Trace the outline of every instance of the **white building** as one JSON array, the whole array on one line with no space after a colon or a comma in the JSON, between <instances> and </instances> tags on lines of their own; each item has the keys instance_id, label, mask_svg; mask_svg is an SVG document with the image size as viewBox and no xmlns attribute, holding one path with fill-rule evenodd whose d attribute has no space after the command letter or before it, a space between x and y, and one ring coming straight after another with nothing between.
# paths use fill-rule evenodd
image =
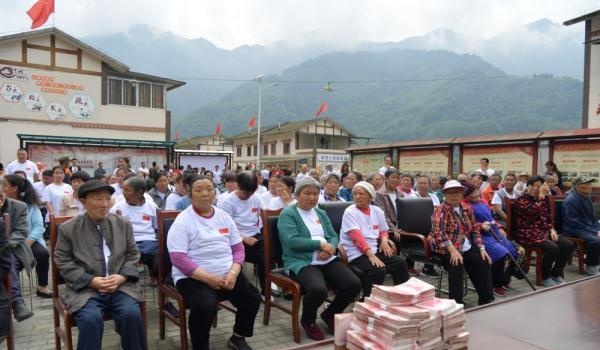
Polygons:
<instances>
[{"instance_id":1,"label":"white building","mask_svg":"<svg viewBox=\"0 0 600 350\"><path fill-rule=\"evenodd\" d=\"M166 91L182 86L184 82L133 72L126 65L56 28L44 28L0 37L0 160L5 164L15 159L18 147L28 147L32 161L40 162L44 166L52 166L60 156L76 157L85 168L93 168L97 161L103 161L107 170L112 168L120 156L129 156L133 167L137 167L141 161L166 163L174 143L164 142L170 138L170 113L166 108Z\"/></svg>"}]
</instances>

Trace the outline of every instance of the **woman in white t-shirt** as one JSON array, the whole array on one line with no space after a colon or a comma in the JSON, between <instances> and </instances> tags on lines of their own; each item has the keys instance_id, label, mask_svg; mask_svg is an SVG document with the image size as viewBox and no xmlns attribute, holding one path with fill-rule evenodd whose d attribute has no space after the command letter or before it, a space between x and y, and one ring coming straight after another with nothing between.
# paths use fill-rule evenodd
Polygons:
<instances>
[{"instance_id":1,"label":"woman in white t-shirt","mask_svg":"<svg viewBox=\"0 0 600 350\"><path fill-rule=\"evenodd\" d=\"M276 189L278 196L271 199L266 209L274 211L282 209L292 204L297 203L293 195L295 189L296 183L292 177L284 176L280 178L277 189Z\"/></svg>"},{"instance_id":2,"label":"woman in white t-shirt","mask_svg":"<svg viewBox=\"0 0 600 350\"><path fill-rule=\"evenodd\" d=\"M140 253L140 262L144 263L148 267L152 280L150 285L157 286L158 268L158 246L156 234L157 228L157 221L156 214L158 207L154 202L146 199L144 195L146 188L146 179L136 176L126 179L122 186L124 200L116 203L110 210L110 212L123 216L129 219L133 228L135 242Z\"/></svg>"},{"instance_id":3,"label":"woman in white t-shirt","mask_svg":"<svg viewBox=\"0 0 600 350\"><path fill-rule=\"evenodd\" d=\"M364 272L364 276L361 281L363 286L363 298L370 295L373 284L381 285L384 281L386 272L392 275L394 285L402 283L409 279L407 265L403 258L395 254L393 242L388 239L388 227L383 210L376 206L370 204L375 195L375 190L372 185L364 181L356 183L352 190L354 204L350 206L345 210L342 220L340 242L348 257L349 263Z\"/></svg>"},{"instance_id":4,"label":"woman in white t-shirt","mask_svg":"<svg viewBox=\"0 0 600 350\"><path fill-rule=\"evenodd\" d=\"M64 177L65 175L62 166L56 166L52 168L53 176L53 183L45 187L43 192L42 199L47 209L49 214L52 213L58 217L60 209L60 204L63 197L67 195L72 195L74 191L70 185L63 182Z\"/></svg>"},{"instance_id":5,"label":"woman in white t-shirt","mask_svg":"<svg viewBox=\"0 0 600 350\"><path fill-rule=\"evenodd\" d=\"M179 214L168 233L167 246L173 266L172 275L176 288L184 297L190 309L190 313L188 322L192 343L194 349L209 349L209 332L218 307L217 299L228 299L237 310L233 333L228 342L230 347L240 349L249 349L244 337L253 336L254 321L261 302L260 294L241 272L245 257L242 239L234 221L225 211L213 206L216 193L214 183L210 180L202 177L192 182L190 193L191 205Z\"/></svg>"},{"instance_id":6,"label":"woman in white t-shirt","mask_svg":"<svg viewBox=\"0 0 600 350\"><path fill-rule=\"evenodd\" d=\"M328 292L327 285L331 284L337 292L335 298L320 316L327 325L331 334L334 329L334 315L342 312L354 299L360 291L360 280L336 255L336 247L338 243L338 238L326 213L317 207L320 188L319 182L308 176L302 179L296 188L297 203L288 206L282 211L278 221L278 230L283 252L284 267L296 278L305 291L303 299L303 309L301 319L301 324L310 339L323 340L325 335L316 323L317 310L326 299Z\"/></svg>"}]
</instances>

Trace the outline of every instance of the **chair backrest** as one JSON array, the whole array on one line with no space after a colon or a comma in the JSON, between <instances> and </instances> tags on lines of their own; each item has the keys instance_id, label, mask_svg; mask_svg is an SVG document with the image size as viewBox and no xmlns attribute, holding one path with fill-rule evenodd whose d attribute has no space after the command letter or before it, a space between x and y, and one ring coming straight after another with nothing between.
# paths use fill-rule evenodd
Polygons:
<instances>
[{"instance_id":1,"label":"chair backrest","mask_svg":"<svg viewBox=\"0 0 600 350\"><path fill-rule=\"evenodd\" d=\"M52 288L54 296L58 298L58 291L59 285L64 284L65 282L57 268L54 256L54 254L58 236L58 230L60 225L65 222L71 219L71 216L55 216L54 214L50 214L50 241L53 263L51 264L52 268Z\"/></svg>"},{"instance_id":2,"label":"chair backrest","mask_svg":"<svg viewBox=\"0 0 600 350\"><path fill-rule=\"evenodd\" d=\"M418 233L426 237L430 233L432 224L431 219L434 209L433 204L431 199L419 198L408 199L404 198L397 198L396 200L397 218L398 228L404 231L414 233Z\"/></svg>"},{"instance_id":3,"label":"chair backrest","mask_svg":"<svg viewBox=\"0 0 600 350\"><path fill-rule=\"evenodd\" d=\"M339 236L341 229L343 215L347 207L353 204L353 202L326 202L322 203L318 203L318 207L326 212L331 222L333 229Z\"/></svg>"},{"instance_id":4,"label":"chair backrest","mask_svg":"<svg viewBox=\"0 0 600 350\"><path fill-rule=\"evenodd\" d=\"M169 230L174 222L180 211L167 211L159 209L157 211L157 218L158 232L157 236L158 244L158 252L159 262L158 271L159 269L158 280L159 284L162 284L168 281L171 273L172 265L167 247L167 239Z\"/></svg>"},{"instance_id":5,"label":"chair backrest","mask_svg":"<svg viewBox=\"0 0 600 350\"><path fill-rule=\"evenodd\" d=\"M554 196L550 198L550 205L551 217L553 224L553 226L557 233L562 234L562 205L565 199L565 196Z\"/></svg>"},{"instance_id":6,"label":"chair backrest","mask_svg":"<svg viewBox=\"0 0 600 350\"><path fill-rule=\"evenodd\" d=\"M272 269L275 262L281 262L282 248L277 225L279 216L281 210L272 211L270 210L262 211L263 233L264 255L266 274Z\"/></svg>"}]
</instances>

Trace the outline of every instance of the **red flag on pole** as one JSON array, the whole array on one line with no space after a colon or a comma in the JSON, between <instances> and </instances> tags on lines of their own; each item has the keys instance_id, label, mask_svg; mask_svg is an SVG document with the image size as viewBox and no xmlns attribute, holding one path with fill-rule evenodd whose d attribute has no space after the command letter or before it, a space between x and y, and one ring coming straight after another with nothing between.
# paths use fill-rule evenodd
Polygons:
<instances>
[{"instance_id":1,"label":"red flag on pole","mask_svg":"<svg viewBox=\"0 0 600 350\"><path fill-rule=\"evenodd\" d=\"M257 124L257 120L256 116L253 116L249 122L248 125L249 129L250 129L254 128Z\"/></svg>"},{"instance_id":2,"label":"red flag on pole","mask_svg":"<svg viewBox=\"0 0 600 350\"><path fill-rule=\"evenodd\" d=\"M54 13L54 0L39 0L26 12L32 20L31 30L37 28L45 24L51 14Z\"/></svg>"},{"instance_id":3,"label":"red flag on pole","mask_svg":"<svg viewBox=\"0 0 600 350\"><path fill-rule=\"evenodd\" d=\"M318 118L321 114L326 112L328 107L327 103L328 102L324 101L323 102L317 111L315 115L316 118Z\"/></svg>"},{"instance_id":4,"label":"red flag on pole","mask_svg":"<svg viewBox=\"0 0 600 350\"><path fill-rule=\"evenodd\" d=\"M216 128L215 133L216 135L220 135L222 131L222 124L223 123L219 122Z\"/></svg>"},{"instance_id":5,"label":"red flag on pole","mask_svg":"<svg viewBox=\"0 0 600 350\"><path fill-rule=\"evenodd\" d=\"M176 131L175 136L175 140L179 140L180 136L180 135L179 131Z\"/></svg>"}]
</instances>

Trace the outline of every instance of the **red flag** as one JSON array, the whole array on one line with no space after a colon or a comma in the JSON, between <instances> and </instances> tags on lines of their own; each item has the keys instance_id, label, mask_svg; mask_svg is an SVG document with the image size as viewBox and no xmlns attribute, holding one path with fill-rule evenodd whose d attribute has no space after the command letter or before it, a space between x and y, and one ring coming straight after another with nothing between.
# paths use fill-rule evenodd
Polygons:
<instances>
[{"instance_id":1,"label":"red flag","mask_svg":"<svg viewBox=\"0 0 600 350\"><path fill-rule=\"evenodd\" d=\"M248 125L249 129L250 129L254 128L257 124L257 120L256 116L253 116L251 120L249 121Z\"/></svg>"},{"instance_id":2,"label":"red flag","mask_svg":"<svg viewBox=\"0 0 600 350\"><path fill-rule=\"evenodd\" d=\"M45 24L51 14L54 13L54 0L39 0L26 12L32 20L32 24L31 29L37 28Z\"/></svg>"},{"instance_id":3,"label":"red flag","mask_svg":"<svg viewBox=\"0 0 600 350\"><path fill-rule=\"evenodd\" d=\"M179 131L178 130L175 134L175 140L178 140L180 137Z\"/></svg>"},{"instance_id":4,"label":"red flag","mask_svg":"<svg viewBox=\"0 0 600 350\"><path fill-rule=\"evenodd\" d=\"M216 128L215 133L217 135L221 134L222 130L222 126L221 122L219 122Z\"/></svg>"},{"instance_id":5,"label":"red flag","mask_svg":"<svg viewBox=\"0 0 600 350\"><path fill-rule=\"evenodd\" d=\"M326 112L328 107L327 103L328 102L324 101L323 102L317 111L315 115L315 117L319 117L320 115L321 114Z\"/></svg>"}]
</instances>

